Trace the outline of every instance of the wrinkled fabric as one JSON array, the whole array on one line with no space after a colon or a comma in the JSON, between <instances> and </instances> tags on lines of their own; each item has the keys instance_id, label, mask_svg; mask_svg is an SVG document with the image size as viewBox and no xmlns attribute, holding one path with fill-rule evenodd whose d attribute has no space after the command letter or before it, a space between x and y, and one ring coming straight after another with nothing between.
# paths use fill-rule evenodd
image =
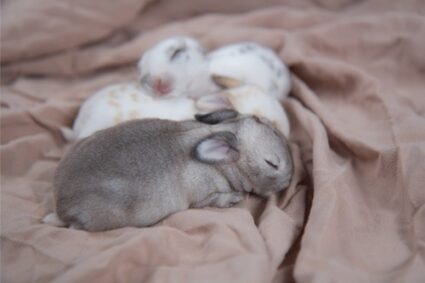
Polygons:
<instances>
[{"instance_id":1,"label":"wrinkled fabric","mask_svg":"<svg viewBox=\"0 0 425 283\"><path fill-rule=\"evenodd\" d=\"M1 45L1 282L425 282L425 1L362 1L338 0L304 1L194 1L54 1L9 0L2 2L1 21L2 40ZM69 148L60 135L59 127L71 125L81 103L94 92L109 84L137 79L135 64L142 53L162 38L176 34L194 36L209 50L238 41L254 41L272 48L291 69L293 89L284 104L289 116L292 130L290 141L295 164L295 173L288 190L266 199L250 196L237 206L226 209L211 208L191 209L177 213L148 228L126 228L96 233L53 227L40 223L40 219L53 209L52 180L58 161Z\"/></svg>"}]
</instances>

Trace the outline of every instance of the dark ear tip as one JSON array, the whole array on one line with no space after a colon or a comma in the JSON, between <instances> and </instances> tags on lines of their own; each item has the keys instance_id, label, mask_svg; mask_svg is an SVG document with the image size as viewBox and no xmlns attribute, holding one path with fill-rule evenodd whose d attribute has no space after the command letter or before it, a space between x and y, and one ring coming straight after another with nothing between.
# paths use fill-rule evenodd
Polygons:
<instances>
[{"instance_id":1,"label":"dark ear tip","mask_svg":"<svg viewBox=\"0 0 425 283\"><path fill-rule=\"evenodd\" d=\"M197 121L199 121L206 115L208 114L195 114L195 116L194 116Z\"/></svg>"},{"instance_id":2,"label":"dark ear tip","mask_svg":"<svg viewBox=\"0 0 425 283\"><path fill-rule=\"evenodd\" d=\"M195 115L195 119L200 122L210 124L216 124L226 120L235 118L238 116L238 112L232 109L222 109L217 111L205 114L197 114Z\"/></svg>"}]
</instances>

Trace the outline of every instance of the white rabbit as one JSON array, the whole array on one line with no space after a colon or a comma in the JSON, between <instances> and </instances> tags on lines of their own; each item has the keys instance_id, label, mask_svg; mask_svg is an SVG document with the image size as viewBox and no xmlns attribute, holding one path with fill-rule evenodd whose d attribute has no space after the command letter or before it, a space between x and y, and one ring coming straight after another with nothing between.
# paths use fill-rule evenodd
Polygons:
<instances>
[{"instance_id":1,"label":"white rabbit","mask_svg":"<svg viewBox=\"0 0 425 283\"><path fill-rule=\"evenodd\" d=\"M218 90L218 87L212 82L208 72L208 62L204 51L201 45L194 39L187 37L177 36L168 38L160 42L144 53L138 63L139 75L140 81L143 87L153 96L186 96L193 97L200 96L213 91Z\"/></svg>"},{"instance_id":2,"label":"white rabbit","mask_svg":"<svg viewBox=\"0 0 425 283\"><path fill-rule=\"evenodd\" d=\"M256 86L268 94L280 100L282 100L288 96L291 86L289 70L279 57L269 48L250 42L238 43L222 47L212 52L208 55L209 65L209 73L219 85L221 78L227 78L239 81L239 85L251 85Z\"/></svg>"},{"instance_id":3,"label":"white rabbit","mask_svg":"<svg viewBox=\"0 0 425 283\"><path fill-rule=\"evenodd\" d=\"M200 44L195 39L188 37L171 37L160 42L143 54L138 64L141 84L155 96L185 96L196 98L216 92L223 88L229 88L221 80L231 80L235 83L230 87L246 85L255 85L267 93L281 100L287 97L291 87L289 70L278 56L269 48L253 43L240 43L228 45L215 50L206 56Z\"/></svg>"},{"instance_id":4,"label":"white rabbit","mask_svg":"<svg viewBox=\"0 0 425 283\"><path fill-rule=\"evenodd\" d=\"M249 91L257 93L253 95L247 95L246 105L250 105L249 101L258 99L267 103L272 104L270 99L262 98L261 90L279 99L286 97L290 87L289 74L287 69L276 55L269 49L253 43L244 43L231 45L219 49L210 54L207 58L200 44L192 38L186 37L172 37L160 42L145 53L138 63L141 84L125 84L109 86L101 90L84 102L74 123L73 129L65 128L61 129L65 138L70 141L86 137L99 130L107 128L128 120L139 118L159 118L179 121L193 118L194 113L217 110L220 105L205 103L196 103L189 98L198 99L203 96L218 92L222 88L230 88L246 84L254 85L261 89ZM245 88L230 91L238 97L233 99L234 108L242 113L253 113L243 107L240 101Z\"/></svg>"},{"instance_id":5,"label":"white rabbit","mask_svg":"<svg viewBox=\"0 0 425 283\"><path fill-rule=\"evenodd\" d=\"M141 88L139 84L116 84L102 89L96 93L83 103L80 109L72 129L66 128L61 129L63 136L69 141L77 140L87 137L95 132L118 124L122 122L134 119L154 118L174 120L177 121L189 119L193 119L194 115L199 112L196 108L193 100L185 97L155 98L148 95L148 93Z\"/></svg>"},{"instance_id":6,"label":"white rabbit","mask_svg":"<svg viewBox=\"0 0 425 283\"><path fill-rule=\"evenodd\" d=\"M290 127L287 115L283 107L276 97L268 95L259 88L255 86L244 85L236 88L228 89L219 94L201 97L197 102L197 107L204 109L233 108L242 114L249 114L265 118L272 122L280 132L284 134L287 139L290 133Z\"/></svg>"}]
</instances>

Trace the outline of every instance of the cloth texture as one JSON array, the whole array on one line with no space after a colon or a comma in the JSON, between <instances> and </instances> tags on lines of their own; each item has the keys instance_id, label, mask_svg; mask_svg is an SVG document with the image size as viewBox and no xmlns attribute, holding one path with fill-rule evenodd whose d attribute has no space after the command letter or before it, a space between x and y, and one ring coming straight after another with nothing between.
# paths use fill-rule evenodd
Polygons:
<instances>
[{"instance_id":1,"label":"cloth texture","mask_svg":"<svg viewBox=\"0 0 425 283\"><path fill-rule=\"evenodd\" d=\"M217 0L186 1L16 0L4 0L1 5L1 282L348 282L425 282L425 1L371 1L325 0L278 1L268 0L229 1ZM62 139L58 128L71 125L83 100L104 86L137 79L136 63L142 53L158 41L172 35L187 35L196 38L209 50L234 42L253 41L272 48L290 68L293 88L284 105L291 122L290 143L295 164L295 173L288 190L266 199L250 196L235 207L224 209L213 208L191 209L177 213L148 228L126 228L96 233L53 227L39 222L52 208L52 178L57 164L70 145Z\"/></svg>"}]
</instances>

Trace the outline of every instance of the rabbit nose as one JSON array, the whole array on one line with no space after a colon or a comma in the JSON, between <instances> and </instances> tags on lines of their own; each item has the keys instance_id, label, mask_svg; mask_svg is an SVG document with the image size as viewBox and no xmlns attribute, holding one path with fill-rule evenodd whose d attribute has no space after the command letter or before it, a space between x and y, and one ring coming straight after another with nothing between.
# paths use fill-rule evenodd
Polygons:
<instances>
[{"instance_id":1,"label":"rabbit nose","mask_svg":"<svg viewBox=\"0 0 425 283\"><path fill-rule=\"evenodd\" d=\"M171 83L170 81L165 79L158 78L153 80L153 88L156 93L160 95L167 95L170 91L171 93Z\"/></svg>"}]
</instances>

